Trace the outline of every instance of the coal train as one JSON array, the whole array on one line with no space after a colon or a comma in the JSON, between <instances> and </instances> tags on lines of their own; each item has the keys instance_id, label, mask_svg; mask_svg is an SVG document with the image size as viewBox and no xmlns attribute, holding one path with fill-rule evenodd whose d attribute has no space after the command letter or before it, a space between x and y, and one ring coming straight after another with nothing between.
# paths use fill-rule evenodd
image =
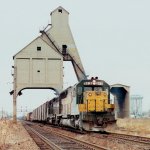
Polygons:
<instances>
[{"instance_id":1,"label":"coal train","mask_svg":"<svg viewBox=\"0 0 150 150\"><path fill-rule=\"evenodd\" d=\"M91 79L83 80L81 81L77 84L68 88L62 92L61 91L60 95L46 102L37 108L33 110L33 112L29 114L28 115L29 120L43 122L60 126L65 126L73 128L80 130L93 131L100 131L105 128L108 124L113 123L115 120L114 109L114 104L111 104L110 97L110 87L105 81L101 80L100 80L96 77L92 77Z\"/></svg>"}]
</instances>

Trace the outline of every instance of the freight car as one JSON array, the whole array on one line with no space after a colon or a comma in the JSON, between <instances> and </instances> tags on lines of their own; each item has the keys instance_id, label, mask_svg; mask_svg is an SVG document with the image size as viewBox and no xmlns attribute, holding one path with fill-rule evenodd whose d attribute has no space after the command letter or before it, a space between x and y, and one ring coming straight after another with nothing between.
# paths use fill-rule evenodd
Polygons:
<instances>
[{"instance_id":1,"label":"freight car","mask_svg":"<svg viewBox=\"0 0 150 150\"><path fill-rule=\"evenodd\" d=\"M32 120L35 121L40 121L44 122L61 126L67 126L81 130L92 131L100 131L105 128L107 124L111 123L115 121L114 110L114 104L111 104L110 99L110 86L104 81L97 78L92 78L90 79L81 81L77 84L64 90L60 95L45 103L34 110L33 111L32 116Z\"/></svg>"},{"instance_id":2,"label":"freight car","mask_svg":"<svg viewBox=\"0 0 150 150\"><path fill-rule=\"evenodd\" d=\"M30 121L32 121L32 112L30 112L28 113L27 114L25 117L25 120Z\"/></svg>"}]
</instances>

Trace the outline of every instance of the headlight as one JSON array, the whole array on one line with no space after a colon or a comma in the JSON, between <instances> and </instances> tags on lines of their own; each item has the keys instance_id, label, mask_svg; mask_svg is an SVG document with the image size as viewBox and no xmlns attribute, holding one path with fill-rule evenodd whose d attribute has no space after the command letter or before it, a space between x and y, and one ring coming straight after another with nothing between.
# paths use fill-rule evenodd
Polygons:
<instances>
[{"instance_id":1,"label":"headlight","mask_svg":"<svg viewBox=\"0 0 150 150\"><path fill-rule=\"evenodd\" d=\"M88 93L89 96L92 96L92 93Z\"/></svg>"},{"instance_id":2,"label":"headlight","mask_svg":"<svg viewBox=\"0 0 150 150\"><path fill-rule=\"evenodd\" d=\"M92 83L94 85L96 85L96 80L93 80Z\"/></svg>"}]
</instances>

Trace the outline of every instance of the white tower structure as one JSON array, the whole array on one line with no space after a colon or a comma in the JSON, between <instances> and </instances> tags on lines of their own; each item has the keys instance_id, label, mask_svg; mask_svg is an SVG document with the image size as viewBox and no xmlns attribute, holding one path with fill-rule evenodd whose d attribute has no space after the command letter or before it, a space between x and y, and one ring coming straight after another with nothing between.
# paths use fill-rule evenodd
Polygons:
<instances>
[{"instance_id":1,"label":"white tower structure","mask_svg":"<svg viewBox=\"0 0 150 150\"><path fill-rule=\"evenodd\" d=\"M130 98L130 107L131 111L129 112L131 112L131 116L136 117L134 118L138 118L142 116L142 101L143 97L139 95L132 95Z\"/></svg>"},{"instance_id":2,"label":"white tower structure","mask_svg":"<svg viewBox=\"0 0 150 150\"><path fill-rule=\"evenodd\" d=\"M22 94L21 91L25 89L50 89L55 90L58 95L63 89L63 61L71 61L75 71L78 81L82 80L86 78L86 75L80 58L70 29L68 19L69 21L69 13L65 9L60 6L51 13L51 19L52 23L47 26L44 30L40 31L41 35L39 36L13 56L14 62L13 69L14 67L14 72L13 76L14 80L13 85L13 90L9 93L12 95L13 93L13 119L16 123L16 113L17 109L16 106L16 102L17 96Z\"/></svg>"},{"instance_id":3,"label":"white tower structure","mask_svg":"<svg viewBox=\"0 0 150 150\"><path fill-rule=\"evenodd\" d=\"M48 24L52 26L51 27L47 26L43 31L41 31L43 39L51 45L52 45L57 49L58 53L62 54L63 57L63 61L71 61L78 80L79 81L86 79L86 75L77 49L69 24L69 12L64 9L64 8L60 6L51 12L51 24Z\"/></svg>"}]
</instances>

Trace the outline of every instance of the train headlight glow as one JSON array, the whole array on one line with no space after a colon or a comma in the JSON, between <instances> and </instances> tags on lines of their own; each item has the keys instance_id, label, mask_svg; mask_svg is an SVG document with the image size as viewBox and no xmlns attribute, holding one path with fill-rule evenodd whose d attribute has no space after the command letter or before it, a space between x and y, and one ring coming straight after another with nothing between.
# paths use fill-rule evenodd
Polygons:
<instances>
[{"instance_id":1,"label":"train headlight glow","mask_svg":"<svg viewBox=\"0 0 150 150\"><path fill-rule=\"evenodd\" d=\"M92 96L92 93L87 94L90 96Z\"/></svg>"},{"instance_id":2,"label":"train headlight glow","mask_svg":"<svg viewBox=\"0 0 150 150\"><path fill-rule=\"evenodd\" d=\"M92 83L94 85L96 85L96 80L93 80Z\"/></svg>"}]
</instances>

